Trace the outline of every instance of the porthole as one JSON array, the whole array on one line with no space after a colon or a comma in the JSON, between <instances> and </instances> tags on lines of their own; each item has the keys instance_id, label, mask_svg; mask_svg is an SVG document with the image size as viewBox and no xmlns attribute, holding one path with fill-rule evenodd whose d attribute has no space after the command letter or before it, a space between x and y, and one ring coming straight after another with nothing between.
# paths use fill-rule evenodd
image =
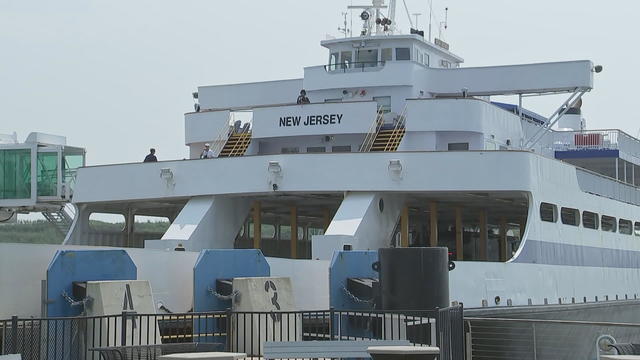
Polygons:
<instances>
[{"instance_id":1,"label":"porthole","mask_svg":"<svg viewBox=\"0 0 640 360\"><path fill-rule=\"evenodd\" d=\"M384 201L381 197L379 200L379 211L382 212L383 212L384 208Z\"/></svg>"}]
</instances>

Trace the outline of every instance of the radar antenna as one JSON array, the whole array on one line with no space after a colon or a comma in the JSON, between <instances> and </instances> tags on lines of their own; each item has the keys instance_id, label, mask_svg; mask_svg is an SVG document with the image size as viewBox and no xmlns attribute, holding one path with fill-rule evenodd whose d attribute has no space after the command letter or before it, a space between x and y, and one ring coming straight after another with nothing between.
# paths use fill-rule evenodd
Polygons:
<instances>
[{"instance_id":1,"label":"radar antenna","mask_svg":"<svg viewBox=\"0 0 640 360\"><path fill-rule=\"evenodd\" d=\"M381 10L388 8L384 4L384 0L372 0L372 5L354 5L348 6L348 9L361 9L360 18L363 22L363 27L361 32L361 36L368 36L373 34L373 26L375 23L375 34L381 34L388 31L393 30L393 20L391 17L387 18L382 16ZM395 5L395 0L391 2ZM395 17L395 10L394 15Z\"/></svg>"},{"instance_id":2,"label":"radar antenna","mask_svg":"<svg viewBox=\"0 0 640 360\"><path fill-rule=\"evenodd\" d=\"M446 31L448 27L448 7L445 7L445 21L441 22L440 23L439 32L439 36L438 36L440 40L443 40L443 27L445 31Z\"/></svg>"},{"instance_id":3,"label":"radar antenna","mask_svg":"<svg viewBox=\"0 0 640 360\"><path fill-rule=\"evenodd\" d=\"M343 33L345 38L349 36L352 30L347 27L347 17L348 13L346 12L342 12L343 18L344 18L343 27L338 27L338 31L342 33Z\"/></svg>"}]
</instances>

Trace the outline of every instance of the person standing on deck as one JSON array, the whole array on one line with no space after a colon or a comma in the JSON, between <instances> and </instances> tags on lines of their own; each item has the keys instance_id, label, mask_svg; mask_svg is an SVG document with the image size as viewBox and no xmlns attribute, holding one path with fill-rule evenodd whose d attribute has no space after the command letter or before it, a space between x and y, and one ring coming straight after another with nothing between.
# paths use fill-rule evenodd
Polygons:
<instances>
[{"instance_id":1,"label":"person standing on deck","mask_svg":"<svg viewBox=\"0 0 640 360\"><path fill-rule=\"evenodd\" d=\"M143 162L156 162L158 161L156 156L155 155L156 150L153 147L152 149L151 147L150 152L145 158Z\"/></svg>"},{"instance_id":2,"label":"person standing on deck","mask_svg":"<svg viewBox=\"0 0 640 360\"><path fill-rule=\"evenodd\" d=\"M306 95L306 92L303 88L300 92L300 94L297 99L296 103L299 104L309 104L310 102L310 101Z\"/></svg>"},{"instance_id":3,"label":"person standing on deck","mask_svg":"<svg viewBox=\"0 0 640 360\"><path fill-rule=\"evenodd\" d=\"M212 150L210 148L210 144L208 143L206 143L204 147L204 149L200 156L200 159L205 159L214 158L214 154Z\"/></svg>"}]
</instances>

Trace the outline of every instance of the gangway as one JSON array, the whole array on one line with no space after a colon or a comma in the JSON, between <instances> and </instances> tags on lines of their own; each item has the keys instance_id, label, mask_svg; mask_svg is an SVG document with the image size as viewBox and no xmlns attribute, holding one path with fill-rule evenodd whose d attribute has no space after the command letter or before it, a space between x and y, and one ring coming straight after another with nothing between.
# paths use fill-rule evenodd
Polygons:
<instances>
[{"instance_id":1,"label":"gangway","mask_svg":"<svg viewBox=\"0 0 640 360\"><path fill-rule=\"evenodd\" d=\"M76 213L65 206L72 200L76 170L85 165L85 148L67 146L66 137L34 132L27 137L24 142L19 142L16 135L0 135L0 170L0 211L3 218L14 220L17 213L41 212L45 218L61 232L66 234Z\"/></svg>"}]
</instances>

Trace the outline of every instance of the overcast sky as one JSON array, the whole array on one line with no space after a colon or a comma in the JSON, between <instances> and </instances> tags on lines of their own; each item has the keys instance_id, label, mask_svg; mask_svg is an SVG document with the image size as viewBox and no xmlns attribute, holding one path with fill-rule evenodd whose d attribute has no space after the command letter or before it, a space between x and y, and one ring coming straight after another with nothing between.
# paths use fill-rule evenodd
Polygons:
<instances>
[{"instance_id":1,"label":"overcast sky","mask_svg":"<svg viewBox=\"0 0 640 360\"><path fill-rule=\"evenodd\" d=\"M183 114L193 109L191 94L199 85L205 85L302 77L303 67L324 64L328 53L318 43L329 34L338 36L337 28L342 22L341 14L351 0L324 0L320 1L194 0L167 1L155 0L0 0L0 134L16 131L22 141L32 130L67 136L69 144L88 148L88 164L142 161L149 147L157 147L160 160L185 158ZM476 66L587 59L604 66L604 71L596 76L594 90L585 96L583 110L589 128L620 128L635 136L640 128L635 109L638 96L635 87L640 81L640 68L637 64L640 2L628 0L597 1L593 0L434 0L434 34L444 16L444 7L449 6L449 27L444 36L452 51L465 59L464 66ZM535 99L524 104L548 116L563 99ZM410 12L427 13L428 0L407 0ZM398 23L405 33L409 23L399 0ZM420 27L426 24L427 15L419 18Z\"/></svg>"}]
</instances>

